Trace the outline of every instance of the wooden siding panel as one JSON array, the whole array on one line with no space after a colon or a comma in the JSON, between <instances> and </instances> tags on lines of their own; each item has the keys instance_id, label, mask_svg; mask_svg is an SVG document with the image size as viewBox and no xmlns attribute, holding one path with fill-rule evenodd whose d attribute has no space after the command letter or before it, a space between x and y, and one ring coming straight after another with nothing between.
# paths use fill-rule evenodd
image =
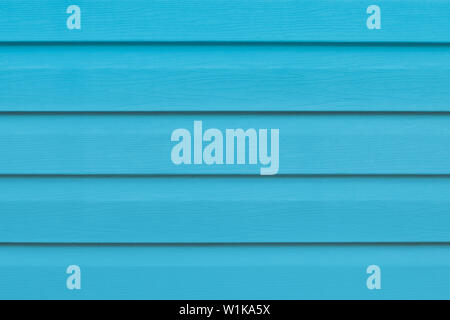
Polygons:
<instances>
[{"instance_id":1,"label":"wooden siding panel","mask_svg":"<svg viewBox=\"0 0 450 320\"><path fill-rule=\"evenodd\" d=\"M445 177L213 177L192 177L1 177L0 183L0 242L49 243L173 243L320 242L450 242L450 178Z\"/></svg>"},{"instance_id":2,"label":"wooden siding panel","mask_svg":"<svg viewBox=\"0 0 450 320\"><path fill-rule=\"evenodd\" d=\"M0 285L4 289L0 291L0 298L81 299L131 299L344 299L449 299L450 279L445 276L450 266L450 249L448 245L340 245L312 246L294 245L222 246L78 246L0 246ZM74 264L79 265L84 279L81 283L82 290L67 290L64 285L67 277L66 268ZM382 273L382 290L370 290L366 289L367 267L374 264L380 266Z\"/></svg>"},{"instance_id":3,"label":"wooden siding panel","mask_svg":"<svg viewBox=\"0 0 450 320\"><path fill-rule=\"evenodd\" d=\"M428 175L450 174L450 114L377 114L363 113L255 114L235 114L231 113L207 114L103 114L24 114L0 114L0 148L3 154L0 158L0 174L63 174L67 175L90 174L172 175L187 174L261 174L261 168L267 167L258 160L256 164L250 164L247 155L244 164L204 164L193 164L193 150L191 156L191 164L174 164L171 159L172 148L179 143L171 140L172 131L183 127L191 132L191 150L194 146L193 137L194 121L202 120L203 132L210 128L218 128L223 133L223 150L226 144L225 129L269 129L279 129L279 174L359 174L363 175L384 174L397 174ZM209 143L203 142L203 148ZM227 157L224 149L223 158Z\"/></svg>"},{"instance_id":4,"label":"wooden siding panel","mask_svg":"<svg viewBox=\"0 0 450 320\"><path fill-rule=\"evenodd\" d=\"M384 111L450 111L450 45L410 45L398 46L376 45L332 45L218 44L88 44L0 45L0 111L182 111Z\"/></svg>"},{"instance_id":5,"label":"wooden siding panel","mask_svg":"<svg viewBox=\"0 0 450 320\"><path fill-rule=\"evenodd\" d=\"M369 16L365 11L374 1L348 0L343 1L325 0L318 1L314 0L180 0L174 1L152 0L79 0L75 2L81 8L82 20L81 30L68 30L66 26L66 8L74 3L57 0L48 0L44 3L31 0L21 1L3 0L0 6L2 17L0 21L1 41L252 41L367 42L435 42L448 43L450 39L450 27L448 23L449 2L444 0L423 1L419 0L377 0L376 4L382 9L382 22L380 30L371 30L366 27L366 21Z\"/></svg>"}]
</instances>

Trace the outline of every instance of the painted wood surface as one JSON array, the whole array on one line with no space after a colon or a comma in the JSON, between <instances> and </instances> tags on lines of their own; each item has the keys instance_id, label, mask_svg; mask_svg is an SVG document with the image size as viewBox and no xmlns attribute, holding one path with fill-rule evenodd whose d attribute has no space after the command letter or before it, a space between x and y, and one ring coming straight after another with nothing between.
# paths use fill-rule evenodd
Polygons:
<instances>
[{"instance_id":1,"label":"painted wood surface","mask_svg":"<svg viewBox=\"0 0 450 320\"><path fill-rule=\"evenodd\" d=\"M95 0L63 1L1 0L0 9L0 298L79 299L83 298L222 299L450 299L450 293L450 131L450 2L446 0L281 0ZM261 176L263 164L247 164L251 151L245 149L245 164L208 165L192 140L193 163L199 154L203 164L175 164L171 152L177 142L170 138L176 129L185 128L194 136L194 121L202 121L203 131L215 128L225 135L226 129L279 130L279 152L276 176ZM81 269L81 290L69 290L67 267L73 264ZM376 265L381 271L381 287L371 290L367 267ZM369 27L370 5L380 9L380 25ZM69 25L72 5L80 9L79 26Z\"/></svg>"},{"instance_id":2,"label":"painted wood surface","mask_svg":"<svg viewBox=\"0 0 450 320\"><path fill-rule=\"evenodd\" d=\"M450 266L450 249L448 245L413 246L397 245L332 245L324 246L314 245L204 246L69 246L6 246L0 246L0 294L0 298L82 299L108 298L117 299L142 298L161 299L302 299L332 298L337 299L449 299L450 279L445 276ZM365 287L367 276L367 266L378 264L382 269L382 290L369 290ZM74 264L80 265L82 277L81 290L67 290L64 286L67 277L66 268Z\"/></svg>"},{"instance_id":3,"label":"painted wood surface","mask_svg":"<svg viewBox=\"0 0 450 320\"><path fill-rule=\"evenodd\" d=\"M203 132L210 128L218 128L225 135L226 129L279 129L279 174L359 174L363 175L382 174L434 174L450 174L450 115L437 113L419 114L324 113L292 114L234 114L230 113L210 114L132 114L98 113L94 114L3 114L0 118L0 148L3 152L0 162L0 174L53 174L77 175L82 174L180 175L186 174L260 174L262 168L267 166L258 163L249 165L248 138L246 145L247 155L244 164L221 164L183 164L177 165L171 159L172 149L179 143L171 140L172 132L180 127L191 131L191 160L194 153L193 129L195 120L202 120ZM202 151L209 143L204 141Z\"/></svg>"},{"instance_id":4,"label":"painted wood surface","mask_svg":"<svg viewBox=\"0 0 450 320\"><path fill-rule=\"evenodd\" d=\"M344 242L450 242L450 178L446 177L299 177L191 177L0 177L0 242L48 243L176 243L319 242L323 243Z\"/></svg>"},{"instance_id":5,"label":"painted wood surface","mask_svg":"<svg viewBox=\"0 0 450 320\"><path fill-rule=\"evenodd\" d=\"M349 44L345 45L277 44L173 44L128 44L34 44L0 45L0 111L211 111L450 111L450 45L371 45Z\"/></svg>"},{"instance_id":6,"label":"painted wood surface","mask_svg":"<svg viewBox=\"0 0 450 320\"><path fill-rule=\"evenodd\" d=\"M346 0L342 1L326 0L317 1L313 0L181 0L171 1L155 0L151 1L141 0L82 0L72 1L48 0L44 2L3 0L0 7L2 18L0 22L0 40L5 41L254 41L363 42L450 42L450 26L448 22L449 2L445 0L424 1L420 0ZM74 3L80 7L82 17L81 30L70 30L66 28L66 21L69 16L65 10ZM366 25L368 7L375 4L380 7L382 16L381 30L369 30Z\"/></svg>"}]
</instances>

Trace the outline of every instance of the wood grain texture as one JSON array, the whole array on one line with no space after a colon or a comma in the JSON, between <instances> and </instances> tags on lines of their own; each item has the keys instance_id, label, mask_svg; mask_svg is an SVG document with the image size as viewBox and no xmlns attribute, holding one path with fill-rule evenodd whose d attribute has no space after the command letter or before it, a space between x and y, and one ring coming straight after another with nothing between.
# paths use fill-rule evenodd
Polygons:
<instances>
[{"instance_id":1,"label":"wood grain texture","mask_svg":"<svg viewBox=\"0 0 450 320\"><path fill-rule=\"evenodd\" d=\"M266 177L164 177L158 178L126 177L1 177L0 184L0 242L31 243L186 243L305 242L450 242L450 178L444 177Z\"/></svg>"},{"instance_id":2,"label":"wood grain texture","mask_svg":"<svg viewBox=\"0 0 450 320\"><path fill-rule=\"evenodd\" d=\"M349 245L305 246L300 245L222 246L41 246L0 246L1 298L78 299L283 299L449 299L450 279L445 276L450 266L450 249L449 245L415 246L396 245L378 246ZM75 264L80 266L82 275L81 290L70 291L65 288L67 266ZM381 267L382 290L368 290L366 286L366 268L373 263Z\"/></svg>"},{"instance_id":3,"label":"wood grain texture","mask_svg":"<svg viewBox=\"0 0 450 320\"><path fill-rule=\"evenodd\" d=\"M450 299L450 289L450 105L450 0L178 0L93 0L65 1L1 0L0 11L0 299ZM259 176L262 165L176 165L171 161L172 131L183 127L193 132L193 122L201 120L205 129L280 129L279 173L275 176ZM67 290L67 266L76 264L82 268L82 291ZM382 271L382 290L367 290L367 266L378 265ZM66 7L75 4L81 7L81 30L68 30ZM381 29L368 30L366 7L375 4L381 8Z\"/></svg>"},{"instance_id":4,"label":"wood grain texture","mask_svg":"<svg viewBox=\"0 0 450 320\"><path fill-rule=\"evenodd\" d=\"M2 153L0 160L0 174L91 174L173 175L188 174L260 174L261 164L245 164L238 165L174 164L171 159L171 150L178 142L171 142L171 133L178 128L186 128L192 132L195 120L203 120L203 131L209 128L217 128L223 132L228 128L280 129L279 174L450 174L450 130L450 114L369 114L347 113L340 114L318 113L296 114L134 114L26 114L4 114L0 116L0 149Z\"/></svg>"},{"instance_id":5,"label":"wood grain texture","mask_svg":"<svg viewBox=\"0 0 450 320\"><path fill-rule=\"evenodd\" d=\"M234 44L128 44L89 44L1 45L0 51L0 111L359 111L450 111L450 45L406 45L402 46L372 45Z\"/></svg>"},{"instance_id":6,"label":"wood grain texture","mask_svg":"<svg viewBox=\"0 0 450 320\"><path fill-rule=\"evenodd\" d=\"M366 26L367 15L366 10L374 1L348 0L343 1L323 0L246 0L181 0L173 1L151 0L79 0L75 3L80 6L82 17L81 30L67 30L66 25L66 8L74 3L69 1L49 0L44 2L3 0L0 6L2 17L0 21L0 41L280 41L381 42L450 42L450 26L448 22L449 2L444 0L423 1L419 0L380 0L376 1L382 12L381 30L369 30Z\"/></svg>"}]
</instances>

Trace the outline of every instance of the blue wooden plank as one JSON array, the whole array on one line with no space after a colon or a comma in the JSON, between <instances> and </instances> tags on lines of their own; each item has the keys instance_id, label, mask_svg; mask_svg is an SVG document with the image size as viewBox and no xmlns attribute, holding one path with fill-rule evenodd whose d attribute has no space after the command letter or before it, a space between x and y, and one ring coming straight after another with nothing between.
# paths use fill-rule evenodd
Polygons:
<instances>
[{"instance_id":1,"label":"blue wooden plank","mask_svg":"<svg viewBox=\"0 0 450 320\"><path fill-rule=\"evenodd\" d=\"M450 278L446 276L450 265L450 247L446 245L415 246L393 245L376 246L347 245L304 246L300 245L224 246L33 246L0 246L0 253L0 298L5 299L227 299L449 299ZM65 272L70 264L78 266L81 272L80 284L82 290L68 290L65 285L69 275ZM380 268L381 290L369 290L366 285L368 277L367 267L374 265Z\"/></svg>"},{"instance_id":2,"label":"blue wooden plank","mask_svg":"<svg viewBox=\"0 0 450 320\"><path fill-rule=\"evenodd\" d=\"M1 177L0 182L0 242L31 243L179 243L316 242L450 242L450 177L266 177L161 177L157 178L127 177Z\"/></svg>"},{"instance_id":3,"label":"blue wooden plank","mask_svg":"<svg viewBox=\"0 0 450 320\"><path fill-rule=\"evenodd\" d=\"M193 174L364 174L450 174L450 130L450 115L446 113L420 114L323 113L265 114L165 114L114 114L4 114L0 116L0 174L128 174L147 175L164 174L168 175ZM208 141L201 142L202 132L206 133L208 129L217 129L217 163L222 160L224 164L207 164L207 159L214 154ZM253 129L253 138L238 148L236 139L226 138L226 128L232 131ZM183 154L177 147L190 141L191 147L186 146L185 163L177 164ZM227 141L234 142L234 152L226 151ZM178 129L185 129L185 139L177 138ZM194 128L196 123L203 128L196 133ZM267 137L258 137L258 133L265 133ZM237 158L240 153L242 157L240 165ZM271 158L265 161L266 152ZM267 150L262 149L267 142ZM250 162L251 154L255 158ZM193 140L198 135L198 142Z\"/></svg>"},{"instance_id":4,"label":"blue wooden plank","mask_svg":"<svg viewBox=\"0 0 450 320\"><path fill-rule=\"evenodd\" d=\"M15 1L11 0L3 0L0 6L1 19L0 24L0 40L5 41L284 41L315 41L374 42L449 42L450 36L449 16L450 2L443 0L424 1L420 0L347 0L343 1L325 0L246 0L179 0L173 1L151 0L85 0L69 1L51 0L37 2L32 0ZM380 23L376 25L370 17L376 12L370 7L374 5L378 6L380 13ZM77 5L80 12L80 22L69 17L76 13L71 5Z\"/></svg>"},{"instance_id":5,"label":"blue wooden plank","mask_svg":"<svg viewBox=\"0 0 450 320\"><path fill-rule=\"evenodd\" d=\"M162 44L120 45L61 45L48 44L44 45L4 45L0 47L0 111L450 111L450 46L444 45L421 46L301 45L241 45L231 44L187 45Z\"/></svg>"}]
</instances>

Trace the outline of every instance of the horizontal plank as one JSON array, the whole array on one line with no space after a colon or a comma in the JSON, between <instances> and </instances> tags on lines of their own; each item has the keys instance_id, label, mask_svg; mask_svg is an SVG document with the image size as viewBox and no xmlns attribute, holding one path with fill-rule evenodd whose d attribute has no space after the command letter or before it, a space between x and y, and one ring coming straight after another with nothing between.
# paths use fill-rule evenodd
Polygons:
<instances>
[{"instance_id":1,"label":"horizontal plank","mask_svg":"<svg viewBox=\"0 0 450 320\"><path fill-rule=\"evenodd\" d=\"M450 242L450 177L283 177L159 177L1 177L0 182L0 242L22 243L26 242L59 243L187 243L299 242Z\"/></svg>"},{"instance_id":2,"label":"horizontal plank","mask_svg":"<svg viewBox=\"0 0 450 320\"><path fill-rule=\"evenodd\" d=\"M66 114L20 114L8 113L0 115L0 174L121 174L142 175L217 174L422 174L450 174L450 114L445 113L419 114L323 113L265 114L231 114L227 113L193 114L134 114L130 113ZM202 158L201 144L191 141L191 155L186 157L192 164L176 164L180 153L174 149L180 142L170 140L174 131L181 128L188 130L193 141L195 120L201 122L204 132L211 128L217 128L223 137L222 147L217 141L217 157L225 163L228 158L233 164L205 164L206 159L200 164L194 164L196 152ZM249 164L249 141L237 150L236 138L234 156L226 151L226 129L244 129L255 128L251 151L255 158L255 164ZM256 150L261 142L267 141L268 149L276 145L277 139L269 139L275 133L279 130L279 152L269 150L272 160L264 165L264 159ZM268 129L268 139L258 139L257 130ZM236 164L238 152L243 152L245 164ZM203 142L204 150L210 142Z\"/></svg>"},{"instance_id":3,"label":"horizontal plank","mask_svg":"<svg viewBox=\"0 0 450 320\"><path fill-rule=\"evenodd\" d=\"M450 46L444 45L415 46L353 45L281 45L259 44L252 45L222 44L197 45L155 44L72 44L48 44L44 45L0 45L0 111L450 111Z\"/></svg>"},{"instance_id":4,"label":"horizontal plank","mask_svg":"<svg viewBox=\"0 0 450 320\"><path fill-rule=\"evenodd\" d=\"M5 299L450 299L450 279L447 275L450 264L450 245L413 246L397 245L378 246L348 245L306 246L300 245L226 246L15 246L0 246L0 298ZM69 275L65 272L70 264L79 266L81 273L81 290L68 290L65 285ZM381 290L367 290L367 266L378 265L381 272Z\"/></svg>"},{"instance_id":5,"label":"horizontal plank","mask_svg":"<svg viewBox=\"0 0 450 320\"><path fill-rule=\"evenodd\" d=\"M245 1L235 0L178 0L169 2L160 0L95 0L79 0L74 3L55 0L48 0L43 3L30 0L17 1L11 0L3 0L0 8L2 15L0 22L0 41L350 41L370 42L377 41L402 42L450 42L450 29L449 20L450 2L443 0L424 1L420 0L380 0L374 1L348 0L344 1L324 0L249 0ZM80 29L69 29L66 24L69 16L65 11L73 4L79 5L81 13ZM366 24L370 14L367 13L368 7L375 4L379 6L381 13L380 29L369 29Z\"/></svg>"}]
</instances>

